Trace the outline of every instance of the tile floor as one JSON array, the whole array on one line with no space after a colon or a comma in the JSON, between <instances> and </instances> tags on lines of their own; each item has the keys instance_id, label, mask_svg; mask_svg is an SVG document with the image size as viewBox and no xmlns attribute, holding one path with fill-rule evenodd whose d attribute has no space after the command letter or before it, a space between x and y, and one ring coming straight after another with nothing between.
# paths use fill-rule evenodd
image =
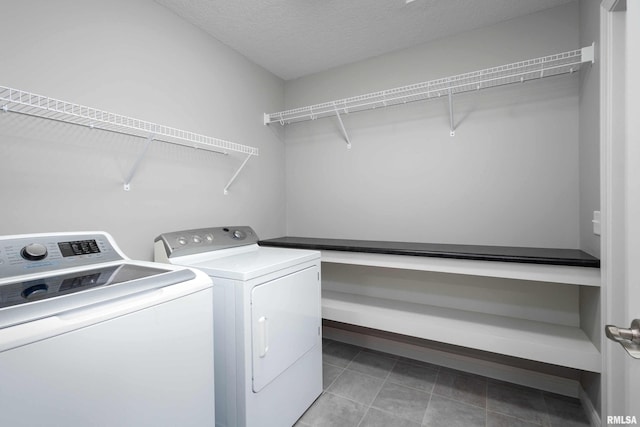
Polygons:
<instances>
[{"instance_id":1,"label":"tile floor","mask_svg":"<svg viewBox=\"0 0 640 427\"><path fill-rule=\"evenodd\" d=\"M354 427L418 427L422 426L463 427L475 426L498 427L535 426L556 427L590 426L578 400L458 371L326 339L323 342L323 393L299 420L295 427L319 426Z\"/></svg>"}]
</instances>

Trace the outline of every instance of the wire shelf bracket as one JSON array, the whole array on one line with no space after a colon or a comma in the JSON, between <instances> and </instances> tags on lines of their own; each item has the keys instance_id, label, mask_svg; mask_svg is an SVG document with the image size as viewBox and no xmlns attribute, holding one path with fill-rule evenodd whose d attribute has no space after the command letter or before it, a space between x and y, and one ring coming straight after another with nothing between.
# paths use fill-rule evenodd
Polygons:
<instances>
[{"instance_id":1,"label":"wire shelf bracket","mask_svg":"<svg viewBox=\"0 0 640 427\"><path fill-rule=\"evenodd\" d=\"M449 107L450 123L450 136L455 136L455 129L453 111L453 95L451 89L449 89L448 94Z\"/></svg>"},{"instance_id":2,"label":"wire shelf bracket","mask_svg":"<svg viewBox=\"0 0 640 427\"><path fill-rule=\"evenodd\" d=\"M264 124L279 123L283 126L298 122L336 116L349 148L351 142L346 132L340 111L349 113L433 99L448 96L449 109L450 135L455 136L455 128L453 104L453 95L479 90L564 74L570 74L580 69L583 64L595 62L595 42L592 45L579 49L467 73L410 85L386 90L278 112L264 114Z\"/></svg>"},{"instance_id":3,"label":"wire shelf bracket","mask_svg":"<svg viewBox=\"0 0 640 427\"><path fill-rule=\"evenodd\" d=\"M244 167L252 156L252 154L248 154L244 161L243 162L229 181L225 187L223 191L224 196L229 194L228 193L229 188L236 179L239 174Z\"/></svg>"},{"instance_id":4,"label":"wire shelf bracket","mask_svg":"<svg viewBox=\"0 0 640 427\"><path fill-rule=\"evenodd\" d=\"M341 129L344 137L347 143L347 148L350 149L352 147L350 139L347 132L340 114L337 107L335 107L335 112Z\"/></svg>"},{"instance_id":5,"label":"wire shelf bracket","mask_svg":"<svg viewBox=\"0 0 640 427\"><path fill-rule=\"evenodd\" d=\"M130 184L139 166L146 154L154 138L153 136L149 136L145 145L140 153L136 159L132 167L130 172L125 179L124 188L125 191L130 191Z\"/></svg>"},{"instance_id":6,"label":"wire shelf bracket","mask_svg":"<svg viewBox=\"0 0 640 427\"><path fill-rule=\"evenodd\" d=\"M220 154L227 155L231 152L239 152L250 156L258 156L260 152L257 148L170 127L89 107L36 94L17 89L0 86L0 109L6 113L10 112L72 124L138 137L146 138L147 142L141 153L137 157L130 172L125 179L124 186L125 191L129 191L131 182L139 167L152 141L157 141L209 151ZM235 174L225 189L226 195L230 185L237 177L242 167Z\"/></svg>"}]
</instances>

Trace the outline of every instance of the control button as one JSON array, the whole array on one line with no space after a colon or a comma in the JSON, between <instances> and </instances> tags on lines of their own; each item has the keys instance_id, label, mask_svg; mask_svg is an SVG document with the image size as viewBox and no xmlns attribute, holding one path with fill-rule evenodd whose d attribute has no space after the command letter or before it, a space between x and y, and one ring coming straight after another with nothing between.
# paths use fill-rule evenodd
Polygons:
<instances>
[{"instance_id":1,"label":"control button","mask_svg":"<svg viewBox=\"0 0 640 427\"><path fill-rule=\"evenodd\" d=\"M205 240L208 242L213 242L214 238L213 234L208 234L206 235L205 236Z\"/></svg>"},{"instance_id":2,"label":"control button","mask_svg":"<svg viewBox=\"0 0 640 427\"><path fill-rule=\"evenodd\" d=\"M245 238L246 236L244 232L240 230L234 230L232 234L232 238L237 240L241 240Z\"/></svg>"},{"instance_id":3,"label":"control button","mask_svg":"<svg viewBox=\"0 0 640 427\"><path fill-rule=\"evenodd\" d=\"M25 259L35 261L43 259L47 256L47 250L45 246L41 244L37 243L33 243L24 247L21 252L21 256Z\"/></svg>"},{"instance_id":4,"label":"control button","mask_svg":"<svg viewBox=\"0 0 640 427\"><path fill-rule=\"evenodd\" d=\"M180 245L185 245L189 242L188 241L185 237L179 237L177 240L177 241L179 244Z\"/></svg>"},{"instance_id":5,"label":"control button","mask_svg":"<svg viewBox=\"0 0 640 427\"><path fill-rule=\"evenodd\" d=\"M196 235L192 236L192 241L197 244L202 242L202 238L200 236Z\"/></svg>"},{"instance_id":6,"label":"control button","mask_svg":"<svg viewBox=\"0 0 640 427\"><path fill-rule=\"evenodd\" d=\"M48 286L45 284L37 284L39 285L34 285L27 288L22 291L23 298L28 299L35 299L46 294L48 290Z\"/></svg>"}]
</instances>

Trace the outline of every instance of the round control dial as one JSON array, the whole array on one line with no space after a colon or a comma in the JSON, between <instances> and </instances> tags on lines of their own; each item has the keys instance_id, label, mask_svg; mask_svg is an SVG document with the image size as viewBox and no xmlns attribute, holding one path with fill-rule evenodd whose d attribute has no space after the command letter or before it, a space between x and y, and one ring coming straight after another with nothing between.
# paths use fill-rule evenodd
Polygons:
<instances>
[{"instance_id":1,"label":"round control dial","mask_svg":"<svg viewBox=\"0 0 640 427\"><path fill-rule=\"evenodd\" d=\"M21 256L27 260L35 261L44 259L48 253L46 248L44 245L37 243L33 243L24 247L21 252Z\"/></svg>"},{"instance_id":2,"label":"round control dial","mask_svg":"<svg viewBox=\"0 0 640 427\"><path fill-rule=\"evenodd\" d=\"M35 299L42 296L46 295L48 291L48 286L45 284L39 284L30 287L23 290L22 294L23 298L28 299Z\"/></svg>"}]
</instances>

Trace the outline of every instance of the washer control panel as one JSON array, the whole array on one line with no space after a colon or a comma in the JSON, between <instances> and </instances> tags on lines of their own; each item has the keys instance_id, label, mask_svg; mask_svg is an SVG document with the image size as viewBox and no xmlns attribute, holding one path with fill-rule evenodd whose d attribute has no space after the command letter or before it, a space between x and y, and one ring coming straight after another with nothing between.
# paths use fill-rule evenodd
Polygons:
<instances>
[{"instance_id":1,"label":"washer control panel","mask_svg":"<svg viewBox=\"0 0 640 427\"><path fill-rule=\"evenodd\" d=\"M0 237L0 277L18 276L43 271L49 271L75 267L86 266L99 263L123 259L113 247L106 235L96 233L74 234L52 234L12 236Z\"/></svg>"},{"instance_id":2,"label":"washer control panel","mask_svg":"<svg viewBox=\"0 0 640 427\"><path fill-rule=\"evenodd\" d=\"M229 226L227 227L218 227L186 230L161 234L154 241L155 261L165 261L169 258L178 256L194 254L224 249L253 244L257 243L258 237L250 226Z\"/></svg>"}]
</instances>

